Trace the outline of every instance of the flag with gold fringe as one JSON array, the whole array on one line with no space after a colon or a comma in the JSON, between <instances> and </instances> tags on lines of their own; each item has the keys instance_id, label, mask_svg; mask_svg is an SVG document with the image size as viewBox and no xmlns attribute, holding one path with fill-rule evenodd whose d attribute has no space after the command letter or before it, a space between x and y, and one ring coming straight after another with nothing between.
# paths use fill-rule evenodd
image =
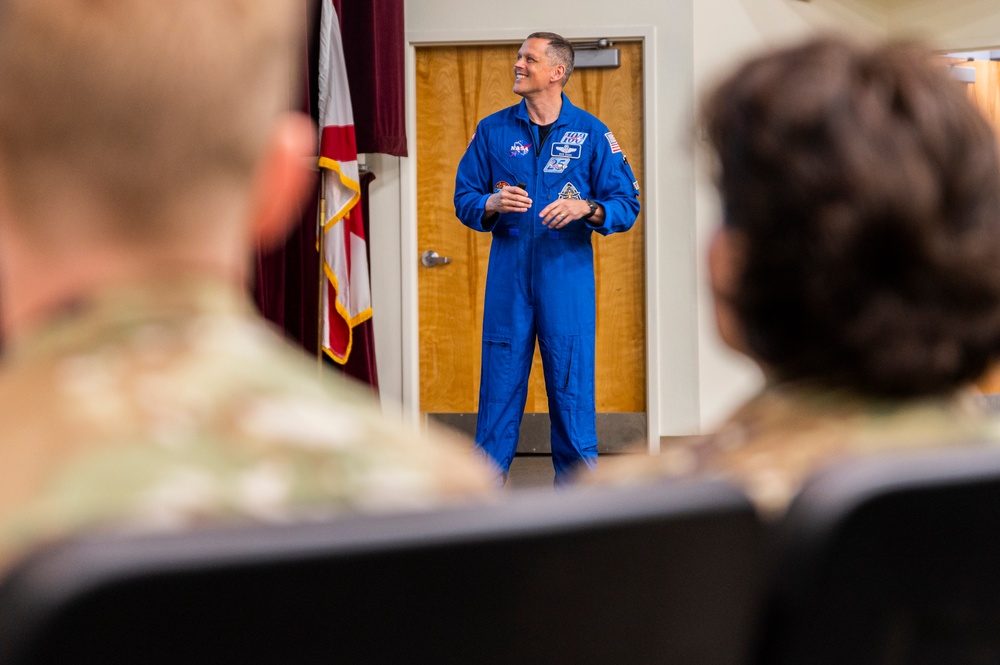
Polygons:
<instances>
[{"instance_id":1,"label":"flag with gold fringe","mask_svg":"<svg viewBox=\"0 0 1000 665\"><path fill-rule=\"evenodd\" d=\"M322 223L323 270L326 278L319 295L323 303L321 346L332 359L341 364L347 361L352 347L354 327L371 317L371 297L365 235L360 209L356 207L360 198L359 176L353 118L339 20L332 0L323 0L321 14L318 82L318 114L320 129L319 165L324 175L323 195L325 200Z\"/></svg>"}]
</instances>

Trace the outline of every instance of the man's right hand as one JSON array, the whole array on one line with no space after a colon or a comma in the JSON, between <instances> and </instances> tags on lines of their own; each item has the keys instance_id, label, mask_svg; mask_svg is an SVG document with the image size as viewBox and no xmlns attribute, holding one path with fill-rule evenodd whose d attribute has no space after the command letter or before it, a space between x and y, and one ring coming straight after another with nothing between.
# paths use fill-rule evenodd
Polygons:
<instances>
[{"instance_id":1,"label":"man's right hand","mask_svg":"<svg viewBox=\"0 0 1000 665\"><path fill-rule=\"evenodd\" d=\"M490 215L498 213L525 212L531 208L532 202L525 190L516 186L507 186L491 195L486 201L485 210L486 214Z\"/></svg>"}]
</instances>

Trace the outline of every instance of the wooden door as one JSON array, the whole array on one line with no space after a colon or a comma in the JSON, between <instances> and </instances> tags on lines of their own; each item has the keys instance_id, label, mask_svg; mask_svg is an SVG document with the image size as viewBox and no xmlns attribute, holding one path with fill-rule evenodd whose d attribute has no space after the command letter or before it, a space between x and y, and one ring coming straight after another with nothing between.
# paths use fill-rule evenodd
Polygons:
<instances>
[{"instance_id":1,"label":"wooden door","mask_svg":"<svg viewBox=\"0 0 1000 665\"><path fill-rule=\"evenodd\" d=\"M972 61L968 62L951 60L951 62L960 66L974 68L976 72L976 79L975 83L967 85L966 90L969 98L980 110L997 132L1000 138L1000 62L988 61ZM995 394L1000 393L1000 365L994 365L979 382L979 387L982 392L989 394Z\"/></svg>"},{"instance_id":2,"label":"wooden door","mask_svg":"<svg viewBox=\"0 0 1000 665\"><path fill-rule=\"evenodd\" d=\"M973 68L976 72L976 82L966 86L968 98L980 109L1000 135L1000 62L988 61L972 61L970 62L958 62L960 66Z\"/></svg>"},{"instance_id":3,"label":"wooden door","mask_svg":"<svg viewBox=\"0 0 1000 665\"><path fill-rule=\"evenodd\" d=\"M496 45L421 47L416 52L417 98L417 158L418 252L433 250L452 260L449 264L418 268L421 412L435 414L466 414L459 419L444 420L472 432L478 403L481 335L485 282L491 235L466 229L455 217L453 199L456 169L479 120L491 113L521 101L511 90L518 43ZM599 435L605 450L602 429L629 439L644 438L645 385L644 218L641 213L634 228L626 233L603 237L593 234L597 293L596 367L595 372ZM639 42L615 43L621 54L621 66L613 69L577 69L564 90L575 104L595 114L613 130L639 181L643 185L642 48ZM525 406L528 414L546 414L547 400L537 346Z\"/></svg>"}]
</instances>

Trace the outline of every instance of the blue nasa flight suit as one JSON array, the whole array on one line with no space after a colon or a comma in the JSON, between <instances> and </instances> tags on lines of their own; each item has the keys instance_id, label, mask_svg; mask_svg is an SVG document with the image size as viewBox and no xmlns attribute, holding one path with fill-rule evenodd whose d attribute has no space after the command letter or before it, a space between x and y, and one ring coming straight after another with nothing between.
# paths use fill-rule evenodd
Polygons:
<instances>
[{"instance_id":1,"label":"blue nasa flight suit","mask_svg":"<svg viewBox=\"0 0 1000 665\"><path fill-rule=\"evenodd\" d=\"M596 308L591 235L626 231L634 224L640 208L638 184L609 127L588 112L574 106L564 94L560 114L543 143L539 141L538 127L530 124L525 101L482 119L458 167L454 200L457 217L470 229L493 233L485 294L481 378L476 443L506 474L516 451L536 336L540 347L551 420L551 445L556 484L567 482L572 466L581 461L592 467L596 466L597 448L594 373ZM543 226L538 212L557 198L593 199L605 209L605 219L599 227L578 219L555 231ZM523 182L533 205L526 213L505 213L484 219L486 199L497 190Z\"/></svg>"}]
</instances>

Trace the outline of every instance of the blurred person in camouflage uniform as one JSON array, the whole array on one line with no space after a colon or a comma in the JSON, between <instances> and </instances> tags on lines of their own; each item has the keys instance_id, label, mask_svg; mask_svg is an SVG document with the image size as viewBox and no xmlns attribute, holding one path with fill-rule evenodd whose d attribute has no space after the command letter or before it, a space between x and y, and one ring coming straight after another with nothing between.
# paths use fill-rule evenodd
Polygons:
<instances>
[{"instance_id":1,"label":"blurred person in camouflage uniform","mask_svg":"<svg viewBox=\"0 0 1000 665\"><path fill-rule=\"evenodd\" d=\"M383 419L357 388L339 381L320 383L315 364L263 324L246 295L252 251L281 241L313 179L308 158L315 153L315 133L309 118L284 111L300 54L300 3L265 0L182 0L166 3L125 0L97 4L80 0L1 0L0 5L0 299L6 346L0 376L0 561L35 543L85 527L116 524L144 527L174 527L230 519L276 520L346 509L413 508L482 496L489 488L489 474L454 442L432 441Z\"/></svg>"},{"instance_id":2,"label":"blurred person in camouflage uniform","mask_svg":"<svg viewBox=\"0 0 1000 665\"><path fill-rule=\"evenodd\" d=\"M996 139L988 124L927 50L904 43L861 44L829 35L762 54L739 67L707 96L702 113L704 134L715 159L724 222L709 244L708 265L720 335L728 345L753 359L763 370L766 386L710 435L683 439L655 457L635 456L605 465L597 481L633 482L665 476L718 475L738 478L765 513L781 513L806 477L823 465L853 456L1000 439L1000 422L981 411L970 387L1000 350L1000 171Z\"/></svg>"}]
</instances>

